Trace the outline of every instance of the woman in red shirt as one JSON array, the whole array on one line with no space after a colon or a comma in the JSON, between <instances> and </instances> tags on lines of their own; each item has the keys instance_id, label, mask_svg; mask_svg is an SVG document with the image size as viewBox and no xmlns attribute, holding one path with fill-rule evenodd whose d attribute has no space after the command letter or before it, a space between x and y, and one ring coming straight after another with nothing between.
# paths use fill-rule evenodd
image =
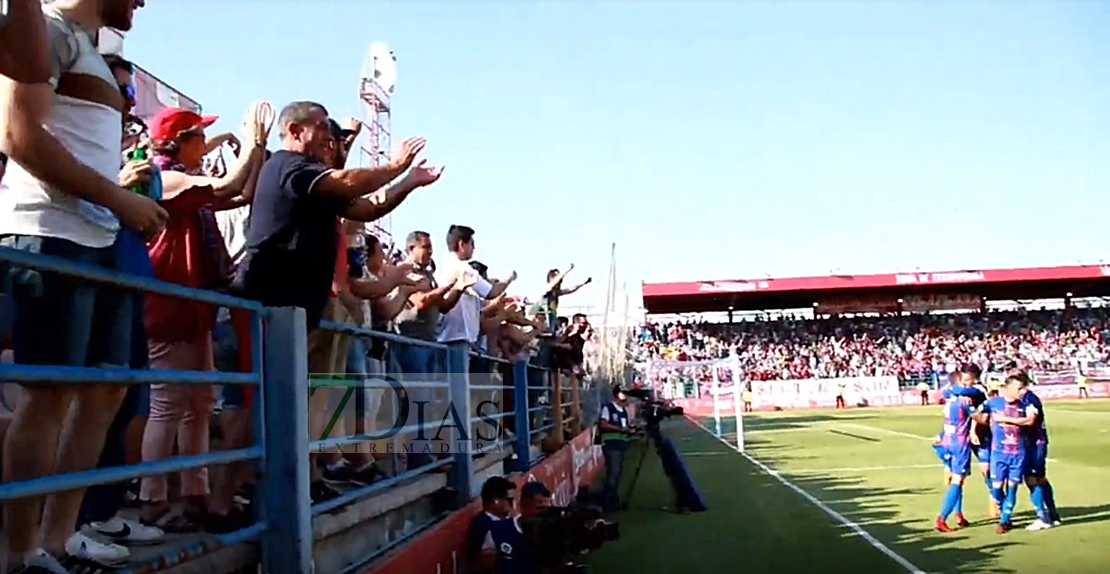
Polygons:
<instances>
[{"instance_id":1,"label":"woman in red shirt","mask_svg":"<svg viewBox=\"0 0 1110 574\"><path fill-rule=\"evenodd\" d=\"M204 132L217 118L178 108L163 109L149 123L155 162L163 171L163 205L170 215L166 228L147 244L156 278L198 289L220 289L229 284L230 260L214 217L214 209L249 201L241 195L254 164L261 161L274 112L267 103L253 105L245 123L244 149L225 177L215 178L199 176L208 147ZM147 295L144 308L152 368L201 371L214 370L212 338L216 309L207 304L170 297ZM175 444L180 455L204 454L209 450L209 421L214 405L214 390L211 385L173 384L151 384L150 411L143 438L142 457L144 462L161 460L173 454ZM144 506L143 517L170 531L195 531L196 517L205 511L209 489L207 468L198 468L180 472L180 490L184 504L174 508L168 498L166 475L142 478L140 498Z\"/></svg>"}]
</instances>

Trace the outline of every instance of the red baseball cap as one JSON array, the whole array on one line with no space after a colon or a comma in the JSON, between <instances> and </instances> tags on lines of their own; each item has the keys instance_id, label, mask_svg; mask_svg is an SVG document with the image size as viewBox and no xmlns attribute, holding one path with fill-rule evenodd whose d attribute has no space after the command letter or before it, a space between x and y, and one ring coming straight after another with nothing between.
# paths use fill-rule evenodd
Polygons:
<instances>
[{"instance_id":1,"label":"red baseball cap","mask_svg":"<svg viewBox=\"0 0 1110 574\"><path fill-rule=\"evenodd\" d=\"M212 125L218 120L218 116L206 115L201 115L189 110L178 108L163 108L148 122L149 132L153 141L162 142L173 140L184 132L199 128L203 129Z\"/></svg>"}]
</instances>

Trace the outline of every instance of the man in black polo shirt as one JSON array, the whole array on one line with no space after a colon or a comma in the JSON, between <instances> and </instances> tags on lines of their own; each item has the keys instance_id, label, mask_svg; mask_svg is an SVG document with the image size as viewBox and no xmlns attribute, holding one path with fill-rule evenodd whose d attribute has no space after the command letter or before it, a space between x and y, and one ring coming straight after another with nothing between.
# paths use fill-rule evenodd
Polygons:
<instances>
[{"instance_id":1,"label":"man in black polo shirt","mask_svg":"<svg viewBox=\"0 0 1110 574\"><path fill-rule=\"evenodd\" d=\"M441 176L442 168L413 163L426 142L421 138L406 139L399 154L384 166L337 170L326 167L325 163L337 143L330 128L328 112L322 105L312 102L293 102L283 109L277 122L283 146L264 165L258 178L247 239L247 259L242 279L244 294L269 306L297 306L306 309L308 330L318 325L328 298L336 264L339 236L338 220L342 218L363 222L374 221L390 213L415 189L432 184Z\"/></svg>"},{"instance_id":2,"label":"man in black polo shirt","mask_svg":"<svg viewBox=\"0 0 1110 574\"><path fill-rule=\"evenodd\" d=\"M300 307L305 309L307 330L318 328L330 296L338 262L340 219L366 222L378 219L391 212L415 189L432 184L440 177L443 168L425 166L423 161L413 164L425 144L422 138L406 139L399 154L384 166L349 169L332 169L327 166L338 144L325 108L315 102L294 102L284 107L277 121L282 145L263 166L258 177L247 237L246 255L239 265L237 280L244 296L272 307ZM312 456L313 498L317 503L338 494L321 482Z\"/></svg>"}]
</instances>

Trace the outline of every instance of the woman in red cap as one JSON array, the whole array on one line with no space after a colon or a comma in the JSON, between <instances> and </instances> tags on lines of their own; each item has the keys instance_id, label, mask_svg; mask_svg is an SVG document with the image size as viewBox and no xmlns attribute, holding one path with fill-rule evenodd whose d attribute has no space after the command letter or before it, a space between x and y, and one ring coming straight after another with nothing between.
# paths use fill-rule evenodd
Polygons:
<instances>
[{"instance_id":1,"label":"woman in red cap","mask_svg":"<svg viewBox=\"0 0 1110 574\"><path fill-rule=\"evenodd\" d=\"M244 125L244 144L236 161L223 177L207 177L201 174L204 158L211 149L204 133L218 118L178 108L163 109L148 122L155 163L162 169L163 205L170 215L166 228L148 244L156 278L200 289L219 289L229 285L230 260L213 214L214 210L247 203L251 200L242 194L255 164L262 161L266 141L275 116L271 106L263 102L251 106ZM146 297L145 310L152 369L214 370L212 335L217 310L206 304L150 294ZM143 438L142 455L144 463L170 457L176 444L180 455L204 454L209 449L209 420L214 404L214 388L210 385L152 384L149 415ZM182 471L179 485L184 504L174 507L169 502L165 475L142 478L140 498L143 503L143 518L171 531L196 531L197 516L205 512L209 487L206 467Z\"/></svg>"}]
</instances>

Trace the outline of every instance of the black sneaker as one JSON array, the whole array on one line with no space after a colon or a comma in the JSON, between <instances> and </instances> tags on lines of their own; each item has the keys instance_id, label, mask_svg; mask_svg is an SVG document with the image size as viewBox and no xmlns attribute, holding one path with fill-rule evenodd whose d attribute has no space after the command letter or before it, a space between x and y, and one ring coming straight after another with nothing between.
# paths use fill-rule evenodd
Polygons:
<instances>
[{"instance_id":1,"label":"black sneaker","mask_svg":"<svg viewBox=\"0 0 1110 574\"><path fill-rule=\"evenodd\" d=\"M334 499L342 495L342 493L321 482L310 484L310 495L313 503L319 503Z\"/></svg>"},{"instance_id":2,"label":"black sneaker","mask_svg":"<svg viewBox=\"0 0 1110 574\"><path fill-rule=\"evenodd\" d=\"M353 483L352 478L355 472L353 466L345 461L332 466L325 467L322 473L323 480L332 483Z\"/></svg>"},{"instance_id":3,"label":"black sneaker","mask_svg":"<svg viewBox=\"0 0 1110 574\"><path fill-rule=\"evenodd\" d=\"M66 564L42 550L38 550L35 554L30 557L25 564L11 571L11 574L71 574L74 572L68 568ZM69 556L65 558L69 561Z\"/></svg>"},{"instance_id":4,"label":"black sneaker","mask_svg":"<svg viewBox=\"0 0 1110 574\"><path fill-rule=\"evenodd\" d=\"M348 474L348 482L357 486L366 486L384 478L384 474L379 470L375 464L371 462L360 468L351 470Z\"/></svg>"}]
</instances>

